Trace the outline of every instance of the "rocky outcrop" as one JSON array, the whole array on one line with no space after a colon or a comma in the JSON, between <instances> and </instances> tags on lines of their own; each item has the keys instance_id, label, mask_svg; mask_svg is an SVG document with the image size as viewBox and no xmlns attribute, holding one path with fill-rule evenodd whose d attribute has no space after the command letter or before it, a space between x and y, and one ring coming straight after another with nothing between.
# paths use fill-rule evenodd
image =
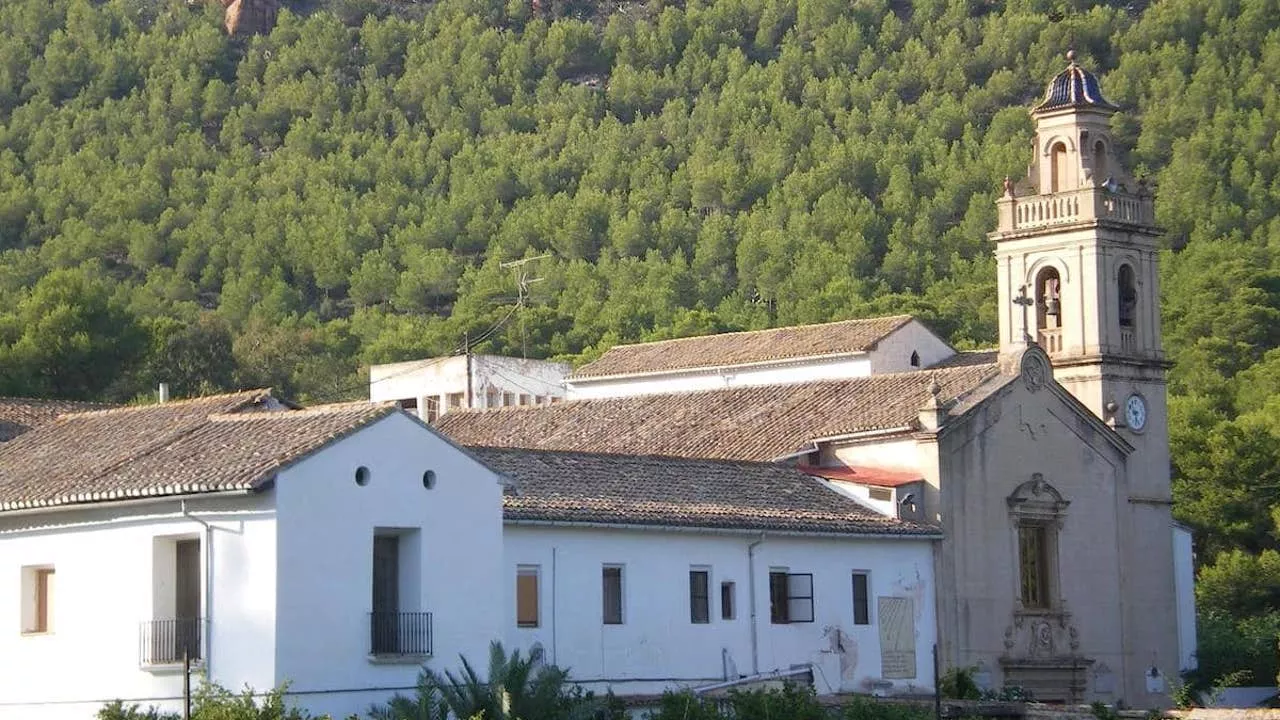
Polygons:
<instances>
[{"instance_id":1,"label":"rocky outcrop","mask_svg":"<svg viewBox=\"0 0 1280 720\"><path fill-rule=\"evenodd\" d=\"M270 32L275 23L280 5L279 0L221 0L225 9L224 26L229 35L246 35Z\"/></svg>"}]
</instances>

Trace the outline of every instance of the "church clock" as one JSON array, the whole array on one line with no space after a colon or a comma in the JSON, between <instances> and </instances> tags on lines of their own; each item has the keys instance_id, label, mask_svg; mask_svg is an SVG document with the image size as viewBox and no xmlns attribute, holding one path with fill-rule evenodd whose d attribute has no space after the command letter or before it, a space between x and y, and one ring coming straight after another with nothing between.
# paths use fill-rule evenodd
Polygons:
<instances>
[{"instance_id":1,"label":"church clock","mask_svg":"<svg viewBox=\"0 0 1280 720\"><path fill-rule=\"evenodd\" d=\"M1125 406L1125 417L1127 426L1132 430L1137 431L1142 431L1146 425L1147 417L1146 403L1142 396L1135 393L1130 395L1127 400Z\"/></svg>"}]
</instances>

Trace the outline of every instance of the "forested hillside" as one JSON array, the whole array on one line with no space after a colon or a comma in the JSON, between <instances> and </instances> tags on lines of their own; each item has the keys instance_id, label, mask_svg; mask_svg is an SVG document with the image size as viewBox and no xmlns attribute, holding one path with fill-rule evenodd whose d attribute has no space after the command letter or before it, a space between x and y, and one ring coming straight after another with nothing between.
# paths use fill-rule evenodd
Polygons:
<instances>
[{"instance_id":1,"label":"forested hillside","mask_svg":"<svg viewBox=\"0 0 1280 720\"><path fill-rule=\"evenodd\" d=\"M1256 674L1274 673L1280 597L1280 163L1280 0L1168 0L1128 5L1042 0L708 0L588 3L557 0L443 0L436 5L348 0L292 6L268 37L226 38L219 5L169 0L5 0L0 12L0 394L128 400L167 380L183 395L246 385L271 385L304 401L361 397L367 364L455 352L470 341L476 351L581 358L616 342L910 311L965 348L994 341L993 199L1004 175L1020 176L1030 158L1028 109L1072 43L1123 113L1115 121L1130 166L1158 186L1158 219L1168 230L1163 286L1166 347L1175 364L1171 383L1179 516L1195 527L1206 572L1201 586L1207 661L1216 673L1248 652ZM1235 650L1237 659L1213 665L1217 645ZM514 271L501 263L542 256Z\"/></svg>"}]
</instances>

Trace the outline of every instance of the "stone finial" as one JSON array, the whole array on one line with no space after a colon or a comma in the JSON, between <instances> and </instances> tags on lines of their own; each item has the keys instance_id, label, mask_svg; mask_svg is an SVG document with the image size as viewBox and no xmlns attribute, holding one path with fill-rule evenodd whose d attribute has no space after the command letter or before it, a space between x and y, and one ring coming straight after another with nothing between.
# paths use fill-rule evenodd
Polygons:
<instances>
[{"instance_id":1,"label":"stone finial","mask_svg":"<svg viewBox=\"0 0 1280 720\"><path fill-rule=\"evenodd\" d=\"M941 387L935 375L931 375L927 389L929 396L918 410L918 417L920 428L925 431L935 432L946 422L947 410L941 399Z\"/></svg>"},{"instance_id":2,"label":"stone finial","mask_svg":"<svg viewBox=\"0 0 1280 720\"><path fill-rule=\"evenodd\" d=\"M1075 65L1076 55L1074 48L1069 48L1066 54L1066 57L1070 65Z\"/></svg>"},{"instance_id":3,"label":"stone finial","mask_svg":"<svg viewBox=\"0 0 1280 720\"><path fill-rule=\"evenodd\" d=\"M1015 193L1014 183L1009 176L1005 176L1003 183L1003 187L1004 195L1011 198L1014 197Z\"/></svg>"}]
</instances>

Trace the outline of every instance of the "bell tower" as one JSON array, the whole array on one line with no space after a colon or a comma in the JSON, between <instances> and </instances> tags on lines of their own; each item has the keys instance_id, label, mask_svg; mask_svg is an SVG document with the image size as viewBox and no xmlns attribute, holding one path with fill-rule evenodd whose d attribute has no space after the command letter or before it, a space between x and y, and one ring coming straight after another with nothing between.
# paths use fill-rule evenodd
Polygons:
<instances>
[{"instance_id":1,"label":"bell tower","mask_svg":"<svg viewBox=\"0 0 1280 720\"><path fill-rule=\"evenodd\" d=\"M1158 281L1159 228L1155 226L1153 197L1143 182L1135 180L1120 164L1109 122L1118 109L1103 97L1097 78L1079 65L1071 51L1066 69L1052 79L1042 101L1030 111L1035 122L1034 155L1026 178L1016 183L1006 179L998 206L998 229L992 234L998 268L1000 346L1002 353L1018 352L1034 341L1050 356L1054 379L1135 448L1127 457L1123 485L1116 488L1118 512L1126 524L1126 536L1118 539L1123 558L1126 613L1124 699L1139 706L1152 699L1137 673L1156 667L1165 678L1176 677L1179 662L1174 613L1171 496L1165 372L1168 366L1162 352Z\"/></svg>"}]
</instances>

